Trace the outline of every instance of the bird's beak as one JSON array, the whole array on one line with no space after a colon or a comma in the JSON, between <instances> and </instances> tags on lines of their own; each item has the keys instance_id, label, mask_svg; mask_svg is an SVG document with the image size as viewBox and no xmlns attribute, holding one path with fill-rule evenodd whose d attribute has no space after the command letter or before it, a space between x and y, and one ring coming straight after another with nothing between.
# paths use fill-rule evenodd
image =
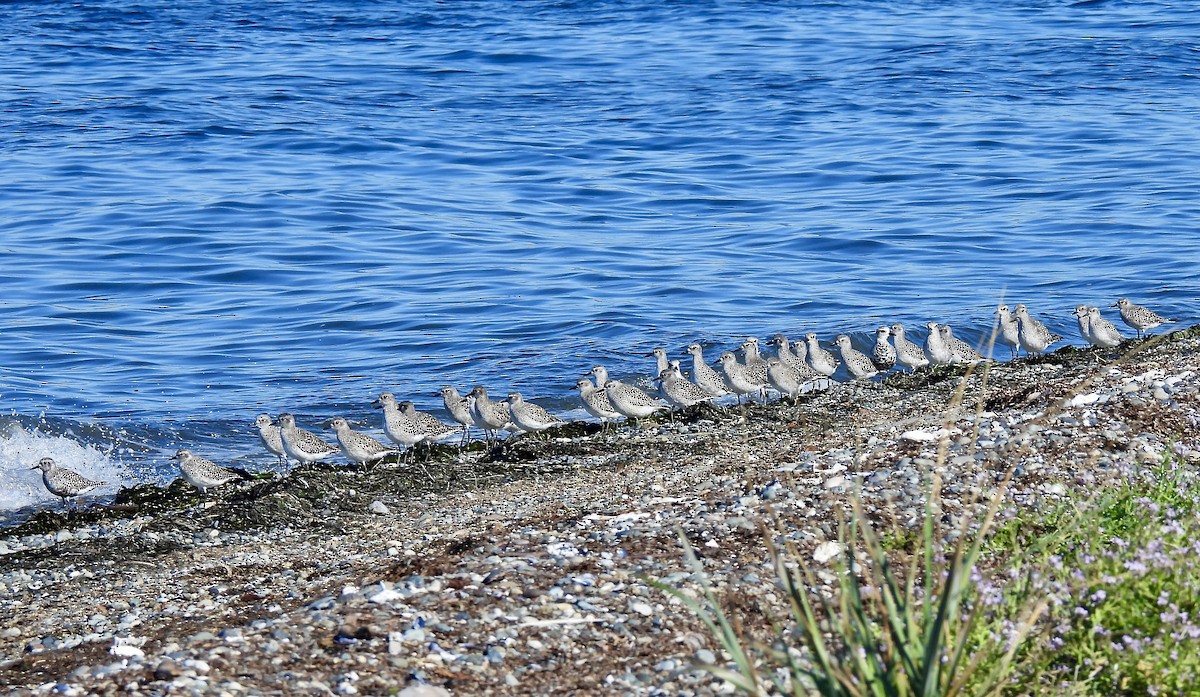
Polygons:
<instances>
[{"instance_id":1,"label":"bird's beak","mask_svg":"<svg viewBox=\"0 0 1200 697\"><path fill-rule=\"evenodd\" d=\"M33 470L40 469L40 465L35 465L31 467L28 469Z\"/></svg>"},{"instance_id":2,"label":"bird's beak","mask_svg":"<svg viewBox=\"0 0 1200 697\"><path fill-rule=\"evenodd\" d=\"M382 409L383 407L382 403L377 400L377 401L372 402L372 405L374 409Z\"/></svg>"},{"instance_id":3,"label":"bird's beak","mask_svg":"<svg viewBox=\"0 0 1200 697\"><path fill-rule=\"evenodd\" d=\"M1119 304L1117 303L1115 303L1109 306L1110 307L1119 307Z\"/></svg>"}]
</instances>

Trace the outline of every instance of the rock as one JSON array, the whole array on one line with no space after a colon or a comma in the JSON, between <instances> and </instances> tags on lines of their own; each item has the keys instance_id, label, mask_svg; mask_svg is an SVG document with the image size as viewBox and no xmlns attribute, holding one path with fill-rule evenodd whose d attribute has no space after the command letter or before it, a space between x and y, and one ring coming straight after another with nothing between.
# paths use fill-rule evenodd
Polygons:
<instances>
[{"instance_id":1,"label":"rock","mask_svg":"<svg viewBox=\"0 0 1200 697\"><path fill-rule=\"evenodd\" d=\"M368 510L372 513L379 515L390 515L391 511L386 504L379 500L375 500L370 505Z\"/></svg>"},{"instance_id":2,"label":"rock","mask_svg":"<svg viewBox=\"0 0 1200 697\"><path fill-rule=\"evenodd\" d=\"M813 557L814 561L823 564L843 553L844 547L841 543L833 541L827 541L822 543L814 550Z\"/></svg>"},{"instance_id":3,"label":"rock","mask_svg":"<svg viewBox=\"0 0 1200 697\"><path fill-rule=\"evenodd\" d=\"M160 661L154 670L154 676L156 680L165 681L169 681L182 675L183 671L180 667L174 660L168 658Z\"/></svg>"},{"instance_id":4,"label":"rock","mask_svg":"<svg viewBox=\"0 0 1200 697\"><path fill-rule=\"evenodd\" d=\"M396 697L452 697L451 693L447 690L443 688L426 684L411 684L398 693Z\"/></svg>"}]
</instances>

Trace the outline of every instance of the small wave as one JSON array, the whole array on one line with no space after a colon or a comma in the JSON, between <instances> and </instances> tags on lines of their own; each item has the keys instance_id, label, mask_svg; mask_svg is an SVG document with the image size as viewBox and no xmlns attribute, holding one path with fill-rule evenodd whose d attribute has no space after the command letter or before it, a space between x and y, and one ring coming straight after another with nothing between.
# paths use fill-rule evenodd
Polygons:
<instances>
[{"instance_id":1,"label":"small wave","mask_svg":"<svg viewBox=\"0 0 1200 697\"><path fill-rule=\"evenodd\" d=\"M60 465L93 480L108 482L89 495L102 495L115 493L122 481L130 479L127 466L122 462L114 458L114 452L61 435L44 432L35 426L29 427L19 419L14 418L6 422L0 421L0 510L11 510L57 502L58 498L46 490L41 481L41 473L31 469L42 457L51 457Z\"/></svg>"}]
</instances>

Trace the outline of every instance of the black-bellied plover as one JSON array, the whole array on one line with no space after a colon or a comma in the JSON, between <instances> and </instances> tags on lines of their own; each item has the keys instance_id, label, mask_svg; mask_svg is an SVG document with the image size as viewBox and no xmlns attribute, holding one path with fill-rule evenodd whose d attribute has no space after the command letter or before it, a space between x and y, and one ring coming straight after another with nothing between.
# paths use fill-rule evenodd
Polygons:
<instances>
[{"instance_id":1,"label":"black-bellied plover","mask_svg":"<svg viewBox=\"0 0 1200 697\"><path fill-rule=\"evenodd\" d=\"M893 323L889 329L896 348L897 364L913 371L919 368L929 365L929 360L920 346L906 339L904 327L901 323Z\"/></svg>"},{"instance_id":2,"label":"black-bellied plover","mask_svg":"<svg viewBox=\"0 0 1200 697\"><path fill-rule=\"evenodd\" d=\"M234 480L247 477L241 473L222 467L207 459L196 455L187 449L180 449L169 459L178 460L181 473L184 479L190 484L200 490L202 495L206 495L209 488L217 487Z\"/></svg>"},{"instance_id":3,"label":"black-bellied plover","mask_svg":"<svg viewBox=\"0 0 1200 697\"><path fill-rule=\"evenodd\" d=\"M838 360L833 353L820 346L817 334L813 333L805 334L805 340L809 365L817 372L827 377L832 376L839 366Z\"/></svg>"},{"instance_id":4,"label":"black-bellied plover","mask_svg":"<svg viewBox=\"0 0 1200 697\"><path fill-rule=\"evenodd\" d=\"M372 404L377 409L381 409L383 414L383 429L386 436L393 442L404 447L404 451L406 458L409 450L426 438L427 432L401 412L398 402L393 394L389 392L382 392Z\"/></svg>"},{"instance_id":5,"label":"black-bellied plover","mask_svg":"<svg viewBox=\"0 0 1200 697\"><path fill-rule=\"evenodd\" d=\"M564 425L565 421L551 414L544 408L536 404L525 401L519 392L510 392L507 397L512 423L522 431L536 434L555 426Z\"/></svg>"},{"instance_id":6,"label":"black-bellied plover","mask_svg":"<svg viewBox=\"0 0 1200 697\"><path fill-rule=\"evenodd\" d=\"M69 507L69 499L83 494L107 483L106 482L90 480L71 470L58 466L52 458L45 457L29 469L40 469L42 473L42 480L44 485L49 492L61 498L65 506Z\"/></svg>"},{"instance_id":7,"label":"black-bellied plover","mask_svg":"<svg viewBox=\"0 0 1200 697\"><path fill-rule=\"evenodd\" d=\"M755 337L748 337L741 345L744 354L745 364L749 367L766 365L766 361L761 355L758 339Z\"/></svg>"},{"instance_id":8,"label":"black-bellied plover","mask_svg":"<svg viewBox=\"0 0 1200 697\"><path fill-rule=\"evenodd\" d=\"M811 368L807 364L803 357L798 357L793 351L792 344L786 336L781 333L775 335L768 343L769 346L773 346L776 350L776 357L785 364L794 365L802 364L807 368ZM806 357L807 353L800 342L797 346L801 348Z\"/></svg>"},{"instance_id":9,"label":"black-bellied plover","mask_svg":"<svg viewBox=\"0 0 1200 697\"><path fill-rule=\"evenodd\" d=\"M286 455L292 459L297 460L301 465L317 462L336 454L340 450L329 444L314 434L296 426L295 417L289 413L282 413L278 418L282 442Z\"/></svg>"},{"instance_id":10,"label":"black-bellied plover","mask_svg":"<svg viewBox=\"0 0 1200 697\"><path fill-rule=\"evenodd\" d=\"M509 405L502 401L492 401L488 398L487 389L481 385L477 385L471 392L471 414L475 421L484 431L489 444L495 443L498 436L498 432L510 426L511 420Z\"/></svg>"},{"instance_id":11,"label":"black-bellied plover","mask_svg":"<svg viewBox=\"0 0 1200 697\"><path fill-rule=\"evenodd\" d=\"M471 426L477 426L470 412L470 401L459 393L454 387L447 385L442 387L439 393L442 397L445 407L455 421L463 426L463 433L460 445L465 445L469 439Z\"/></svg>"},{"instance_id":12,"label":"black-bellied plover","mask_svg":"<svg viewBox=\"0 0 1200 697\"><path fill-rule=\"evenodd\" d=\"M1026 352L1032 354L1039 354L1045 351L1048 346L1063 340L1063 336L1052 333L1044 324L1032 317L1024 304L1018 304L1015 309L1014 314L1019 326L1019 343Z\"/></svg>"},{"instance_id":13,"label":"black-bellied plover","mask_svg":"<svg viewBox=\"0 0 1200 697\"><path fill-rule=\"evenodd\" d=\"M254 425L257 427L261 442L267 450L278 457L281 466L286 465L287 457L284 451L279 427L274 424L270 416L264 413L257 416Z\"/></svg>"},{"instance_id":14,"label":"black-bellied plover","mask_svg":"<svg viewBox=\"0 0 1200 697\"><path fill-rule=\"evenodd\" d=\"M656 361L656 365L653 374L655 377L653 382L658 383L657 376L669 369L669 363L666 351L663 347L656 347L646 356L654 357ZM663 394L661 385L659 382L659 396L666 398L665 392Z\"/></svg>"},{"instance_id":15,"label":"black-bellied plover","mask_svg":"<svg viewBox=\"0 0 1200 697\"><path fill-rule=\"evenodd\" d=\"M657 378L661 386L661 392L669 403L680 408L686 408L705 401L709 401L714 398L698 386L683 377L677 366L671 366L662 371Z\"/></svg>"},{"instance_id":16,"label":"black-bellied plover","mask_svg":"<svg viewBox=\"0 0 1200 697\"><path fill-rule=\"evenodd\" d=\"M997 307L995 313L997 321L996 341L1010 347L1012 360L1017 357L1020 345L1019 332L1019 322L1011 315L1008 305L1002 304Z\"/></svg>"},{"instance_id":17,"label":"black-bellied plover","mask_svg":"<svg viewBox=\"0 0 1200 697\"><path fill-rule=\"evenodd\" d=\"M868 355L852 347L851 338L845 334L840 334L835 339L835 344L839 349L842 361L852 378L856 380L868 379L876 375L880 372Z\"/></svg>"},{"instance_id":18,"label":"black-bellied plover","mask_svg":"<svg viewBox=\"0 0 1200 697\"><path fill-rule=\"evenodd\" d=\"M760 381L755 372L737 360L733 353L728 351L721 354L720 361L725 378L726 385L733 393L737 395L739 404L741 403L741 396L756 393L763 394L767 384L765 370Z\"/></svg>"},{"instance_id":19,"label":"black-bellied plover","mask_svg":"<svg viewBox=\"0 0 1200 697\"><path fill-rule=\"evenodd\" d=\"M346 419L342 417L336 417L330 421L329 428L335 432L337 440L343 454L353 463L359 465L365 465L377 462L387 456L400 453L398 449L386 445L368 434L352 430Z\"/></svg>"},{"instance_id":20,"label":"black-bellied plover","mask_svg":"<svg viewBox=\"0 0 1200 697\"><path fill-rule=\"evenodd\" d=\"M424 433L425 437L421 442L430 445L436 442L444 440L459 433L461 429L444 423L433 414L417 410L415 404L409 400L403 400L398 405L401 412L419 430Z\"/></svg>"},{"instance_id":21,"label":"black-bellied plover","mask_svg":"<svg viewBox=\"0 0 1200 697\"><path fill-rule=\"evenodd\" d=\"M930 321L926 325L928 332L925 343L925 352L931 365L936 366L952 364L953 360L953 355L950 349L946 344L942 336L938 323Z\"/></svg>"},{"instance_id":22,"label":"black-bellied plover","mask_svg":"<svg viewBox=\"0 0 1200 697\"><path fill-rule=\"evenodd\" d=\"M616 419L621 416L612 407L603 388L596 388L588 378L581 378L577 380L576 387L579 393L582 404L587 412L601 421L602 429L606 431L609 419Z\"/></svg>"},{"instance_id":23,"label":"black-bellied plover","mask_svg":"<svg viewBox=\"0 0 1200 697\"><path fill-rule=\"evenodd\" d=\"M821 375L806 364L799 364L789 363L776 356L768 359L768 380L772 387L783 395L790 397L794 400L801 394L827 386L830 382L829 378Z\"/></svg>"},{"instance_id":24,"label":"black-bellied plover","mask_svg":"<svg viewBox=\"0 0 1200 697\"><path fill-rule=\"evenodd\" d=\"M741 346L744 358L744 364L752 380L756 382L761 382L763 386L760 392L764 403L766 403L766 391L769 386L766 373L767 369L767 362L761 355L757 337L748 337Z\"/></svg>"},{"instance_id":25,"label":"black-bellied plover","mask_svg":"<svg viewBox=\"0 0 1200 697\"><path fill-rule=\"evenodd\" d=\"M1091 333L1090 327L1089 308L1087 305L1081 304L1075 307L1073 314L1077 319L1081 336L1090 344L1094 346L1097 345Z\"/></svg>"},{"instance_id":26,"label":"black-bellied plover","mask_svg":"<svg viewBox=\"0 0 1200 697\"><path fill-rule=\"evenodd\" d=\"M692 380L706 393L715 397L720 397L731 393L720 374L706 363L703 357L702 348L697 342L688 346L687 351L693 358Z\"/></svg>"},{"instance_id":27,"label":"black-bellied plover","mask_svg":"<svg viewBox=\"0 0 1200 697\"><path fill-rule=\"evenodd\" d=\"M1133 303L1127 298L1120 298L1112 307L1119 308L1121 318L1129 326L1137 331L1137 337L1141 338L1144 332L1155 328L1166 323L1172 323L1176 320L1163 317L1145 307Z\"/></svg>"},{"instance_id":28,"label":"black-bellied plover","mask_svg":"<svg viewBox=\"0 0 1200 697\"><path fill-rule=\"evenodd\" d=\"M638 388L614 379L609 379L605 384L606 394L614 410L634 422L635 426L640 426L639 420L664 409L665 406Z\"/></svg>"},{"instance_id":29,"label":"black-bellied plover","mask_svg":"<svg viewBox=\"0 0 1200 697\"><path fill-rule=\"evenodd\" d=\"M888 326L879 326L876 331L876 339L871 357L876 367L881 371L889 370L895 366L897 358L897 351L889 341L891 331Z\"/></svg>"},{"instance_id":30,"label":"black-bellied plover","mask_svg":"<svg viewBox=\"0 0 1200 697\"><path fill-rule=\"evenodd\" d=\"M1093 306L1087 308L1089 330L1091 335L1089 342L1098 347L1111 348L1118 346L1124 338L1112 322L1101 316L1099 308Z\"/></svg>"},{"instance_id":31,"label":"black-bellied plover","mask_svg":"<svg viewBox=\"0 0 1200 697\"><path fill-rule=\"evenodd\" d=\"M954 336L950 325L942 324L938 326L944 343L950 351L952 363L958 364L975 365L985 360L984 356L973 347Z\"/></svg>"}]
</instances>

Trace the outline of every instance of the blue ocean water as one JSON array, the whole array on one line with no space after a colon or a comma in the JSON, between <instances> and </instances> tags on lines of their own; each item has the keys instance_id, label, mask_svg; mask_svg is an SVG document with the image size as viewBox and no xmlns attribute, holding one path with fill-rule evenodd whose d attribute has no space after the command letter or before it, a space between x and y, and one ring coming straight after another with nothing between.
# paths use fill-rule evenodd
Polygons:
<instances>
[{"instance_id":1,"label":"blue ocean water","mask_svg":"<svg viewBox=\"0 0 1200 697\"><path fill-rule=\"evenodd\" d=\"M1052 327L1080 344L1070 311L1079 302L1106 305L1123 295L1193 323L1200 289L1200 12L1186 4L1146 2L595 1L213 2L52 1L0 3L0 255L0 368L0 508L49 500L29 465L45 454L114 483L171 477L166 455L185 445L220 460L270 464L250 425L257 413L292 410L305 426L339 414L376 428L368 402L385 388L436 411L438 386L486 384L495 395L515 389L562 413L576 409L573 381L596 362L618 375L650 374L649 348L662 344L676 357L693 339L707 343L710 358L749 335L850 332L862 344L880 322L947 321L969 339L987 332L996 301L1025 302Z\"/></svg>"}]
</instances>

